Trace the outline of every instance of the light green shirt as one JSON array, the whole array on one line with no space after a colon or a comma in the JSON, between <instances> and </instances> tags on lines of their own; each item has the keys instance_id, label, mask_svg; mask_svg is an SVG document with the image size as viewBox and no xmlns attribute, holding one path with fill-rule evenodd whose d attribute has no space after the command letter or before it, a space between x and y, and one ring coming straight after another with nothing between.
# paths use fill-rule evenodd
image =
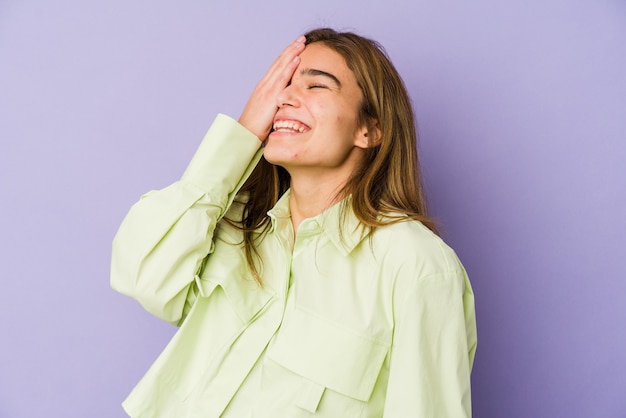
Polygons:
<instances>
[{"instance_id":1,"label":"light green shirt","mask_svg":"<svg viewBox=\"0 0 626 418\"><path fill-rule=\"evenodd\" d=\"M294 239L287 192L270 212L271 228L258 248L262 261L262 287L252 277L241 245L241 233L222 219L225 213L236 218L242 206L232 200L261 156L260 140L232 119L219 114L181 180L164 189L146 194L134 205L120 227L113 244L111 287L138 300L150 313L181 328L123 404L131 417L234 417L238 418L357 417L467 417L471 416L470 375L476 344L473 294L465 271L453 251L438 237L420 223L410 220L379 228L364 236L349 205L345 219L340 217L342 202L301 223Z\"/></svg>"}]
</instances>

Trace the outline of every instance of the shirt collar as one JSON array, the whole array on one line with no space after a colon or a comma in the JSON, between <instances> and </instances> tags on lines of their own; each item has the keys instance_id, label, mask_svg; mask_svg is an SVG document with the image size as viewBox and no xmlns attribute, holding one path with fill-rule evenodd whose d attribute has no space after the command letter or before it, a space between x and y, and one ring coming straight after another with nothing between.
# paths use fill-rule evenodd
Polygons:
<instances>
[{"instance_id":1,"label":"shirt collar","mask_svg":"<svg viewBox=\"0 0 626 418\"><path fill-rule=\"evenodd\" d=\"M349 255L352 251L361 241L367 237L369 230L359 220L352 209L351 202L351 198L347 197L330 207L320 214L303 222L300 227L313 223L318 231L324 233L340 252L345 256ZM284 220L291 217L289 203L290 190L287 190L274 206L268 213L272 222L272 231L276 228L279 220Z\"/></svg>"},{"instance_id":2,"label":"shirt collar","mask_svg":"<svg viewBox=\"0 0 626 418\"><path fill-rule=\"evenodd\" d=\"M290 189L288 189L279 199L272 209L268 210L268 215L272 221L272 228L274 228L276 223L278 219L283 219L291 217L289 203Z\"/></svg>"}]
</instances>

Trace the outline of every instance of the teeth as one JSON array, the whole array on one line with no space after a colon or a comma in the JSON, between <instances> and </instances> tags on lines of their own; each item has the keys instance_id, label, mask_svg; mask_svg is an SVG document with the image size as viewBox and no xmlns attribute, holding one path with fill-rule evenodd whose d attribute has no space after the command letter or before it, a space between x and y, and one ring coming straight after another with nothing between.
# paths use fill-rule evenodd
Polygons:
<instances>
[{"instance_id":1,"label":"teeth","mask_svg":"<svg viewBox=\"0 0 626 418\"><path fill-rule=\"evenodd\" d=\"M275 131L283 132L296 131L300 133L306 132L307 128L301 124L295 121L281 120L274 123L273 127Z\"/></svg>"}]
</instances>

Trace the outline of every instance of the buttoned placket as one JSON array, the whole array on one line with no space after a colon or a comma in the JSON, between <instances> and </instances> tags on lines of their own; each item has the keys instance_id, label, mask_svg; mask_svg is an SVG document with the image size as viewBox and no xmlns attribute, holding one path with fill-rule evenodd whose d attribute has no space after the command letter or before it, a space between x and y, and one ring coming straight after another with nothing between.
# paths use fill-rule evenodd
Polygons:
<instances>
[{"instance_id":1,"label":"buttoned placket","mask_svg":"<svg viewBox=\"0 0 626 418\"><path fill-rule=\"evenodd\" d=\"M272 223L271 228L267 235L264 239L271 240L280 250L278 254L271 254L275 257L282 256L283 263L278 263L281 270L272 271L273 275L271 285L272 289L275 293L276 297L267 312L263 313L261 320L265 325L264 327L267 331L265 340L266 344L263 351L269 349L283 321L286 310L287 303L290 290L292 253L294 242L293 228L290 216L282 210L274 209L269 215ZM249 418L256 416L255 406L250 412ZM269 286L270 282L265 284Z\"/></svg>"},{"instance_id":2,"label":"buttoned placket","mask_svg":"<svg viewBox=\"0 0 626 418\"><path fill-rule=\"evenodd\" d=\"M274 293L274 297L268 304L251 322L245 331L237 338L242 340L238 344L231 347L231 352L227 360L220 367L221 379L216 379L210 383L207 392L222 395L213 397L204 405L204 409L196 412L208 417L220 417L233 396L224 396L226 392L234 394L244 378L243 373L247 374L263 354L272 341L279 329L284 317L290 284L292 252L294 238L290 217L280 211L275 215L270 216L272 224L271 229L265 239L274 240L281 252L275 256L283 256L281 270L271 271L275 275L270 283L265 283L266 291ZM228 359L237 359L236 363ZM235 352L242 349L237 356ZM214 386L219 384L219 388ZM251 412L252 417L255 412ZM243 340L247 341L242 344Z\"/></svg>"},{"instance_id":3,"label":"buttoned placket","mask_svg":"<svg viewBox=\"0 0 626 418\"><path fill-rule=\"evenodd\" d=\"M321 228L319 224L316 219L304 219L298 229L295 239L293 253L293 258L296 258L304 249L309 243L312 239L321 232Z\"/></svg>"},{"instance_id":4,"label":"buttoned placket","mask_svg":"<svg viewBox=\"0 0 626 418\"><path fill-rule=\"evenodd\" d=\"M272 218L273 226L273 234L275 239L276 239L284 257L284 268L277 283L280 287L276 290L283 301L283 309L286 301L291 282L291 265L293 256L294 242L294 235L292 222L290 217L283 214L283 216Z\"/></svg>"}]
</instances>

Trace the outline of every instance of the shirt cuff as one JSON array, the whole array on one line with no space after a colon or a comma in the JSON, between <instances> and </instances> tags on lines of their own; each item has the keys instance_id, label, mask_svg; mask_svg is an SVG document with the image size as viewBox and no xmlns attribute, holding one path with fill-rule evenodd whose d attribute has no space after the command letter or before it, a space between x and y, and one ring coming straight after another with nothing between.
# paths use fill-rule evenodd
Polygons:
<instances>
[{"instance_id":1,"label":"shirt cuff","mask_svg":"<svg viewBox=\"0 0 626 418\"><path fill-rule=\"evenodd\" d=\"M259 138L232 118L223 114L218 114L205 136L181 179L182 182L191 183L199 187L206 192L217 191L230 195L238 189L256 165L262 153L261 147L262 143Z\"/></svg>"}]
</instances>

